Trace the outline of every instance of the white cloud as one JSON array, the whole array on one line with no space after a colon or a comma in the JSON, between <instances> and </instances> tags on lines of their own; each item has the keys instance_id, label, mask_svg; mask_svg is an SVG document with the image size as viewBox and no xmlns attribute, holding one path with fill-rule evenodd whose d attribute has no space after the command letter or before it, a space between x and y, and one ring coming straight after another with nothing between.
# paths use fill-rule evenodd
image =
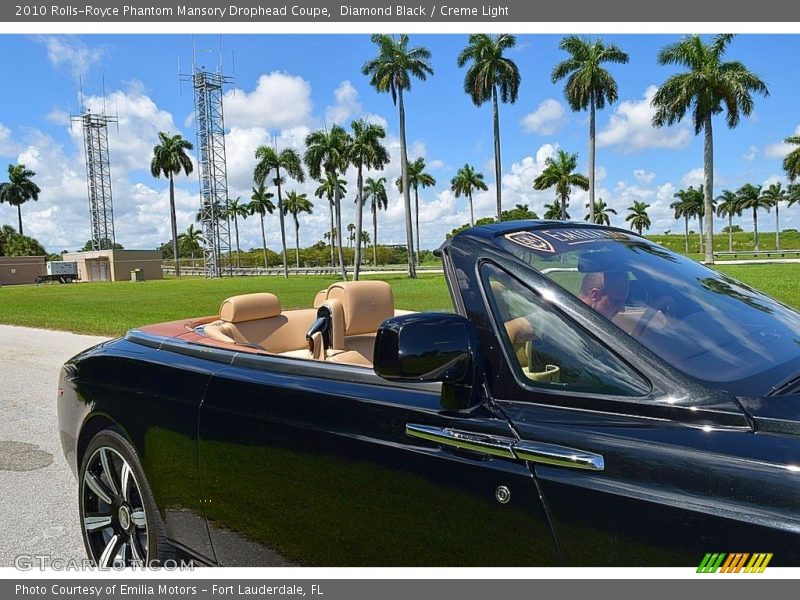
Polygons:
<instances>
[{"instance_id":1,"label":"white cloud","mask_svg":"<svg viewBox=\"0 0 800 600\"><path fill-rule=\"evenodd\" d=\"M679 125L672 127L653 128L652 119L655 111L650 104L657 90L656 86L649 86L645 91L642 99L637 101L631 100L621 102L610 116L608 125L598 134L597 142L600 147L619 146L623 152L633 152L649 148L661 148L676 149L685 147L691 141L691 133L686 125Z\"/></svg>"},{"instance_id":2,"label":"white cloud","mask_svg":"<svg viewBox=\"0 0 800 600\"><path fill-rule=\"evenodd\" d=\"M559 102L552 98L548 98L539 104L536 110L524 116L521 120L521 124L525 133L536 133L542 135L552 135L556 133L565 120L565 112L563 106Z\"/></svg>"},{"instance_id":3,"label":"white cloud","mask_svg":"<svg viewBox=\"0 0 800 600\"><path fill-rule=\"evenodd\" d=\"M755 145L751 145L746 153L741 157L751 163L756 157L758 153L758 149Z\"/></svg>"},{"instance_id":4,"label":"white cloud","mask_svg":"<svg viewBox=\"0 0 800 600\"><path fill-rule=\"evenodd\" d=\"M225 94L224 99L226 125L230 127L262 127L267 129L289 127L306 124L310 121L312 108L310 84L301 77L279 72L274 72L259 76L256 88L249 93L239 89L229 91Z\"/></svg>"},{"instance_id":5,"label":"white cloud","mask_svg":"<svg viewBox=\"0 0 800 600\"><path fill-rule=\"evenodd\" d=\"M768 159L783 159L788 153L797 148L796 145L787 144L782 139L781 141L769 144L765 147L764 154ZM800 135L800 124L794 130L793 135Z\"/></svg>"},{"instance_id":6,"label":"white cloud","mask_svg":"<svg viewBox=\"0 0 800 600\"><path fill-rule=\"evenodd\" d=\"M704 170L702 167L698 167L687 172L681 179L681 184L685 187L692 186L697 187L704 184Z\"/></svg>"},{"instance_id":7,"label":"white cloud","mask_svg":"<svg viewBox=\"0 0 800 600\"><path fill-rule=\"evenodd\" d=\"M325 115L325 121L327 125L338 124L347 126L347 120L361 113L361 104L358 100L358 92L350 81L346 80L341 82L334 92L335 104L327 107Z\"/></svg>"},{"instance_id":8,"label":"white cloud","mask_svg":"<svg viewBox=\"0 0 800 600\"><path fill-rule=\"evenodd\" d=\"M13 141L10 129L0 122L0 155L5 156L12 156L19 152L19 146Z\"/></svg>"},{"instance_id":9,"label":"white cloud","mask_svg":"<svg viewBox=\"0 0 800 600\"><path fill-rule=\"evenodd\" d=\"M635 169L634 172L634 176L638 182L646 184L650 183L655 177L655 173L644 169Z\"/></svg>"},{"instance_id":10,"label":"white cloud","mask_svg":"<svg viewBox=\"0 0 800 600\"><path fill-rule=\"evenodd\" d=\"M86 76L93 67L101 62L106 57L106 50L101 47L90 47L77 37L71 36L47 36L39 39L46 46L48 59L57 70L66 70L70 76L76 79L82 76Z\"/></svg>"}]
</instances>

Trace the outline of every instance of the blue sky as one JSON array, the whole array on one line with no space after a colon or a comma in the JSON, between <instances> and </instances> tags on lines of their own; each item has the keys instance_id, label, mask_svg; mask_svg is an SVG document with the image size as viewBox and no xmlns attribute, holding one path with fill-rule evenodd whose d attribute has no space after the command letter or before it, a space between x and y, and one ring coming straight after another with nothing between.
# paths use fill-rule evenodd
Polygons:
<instances>
[{"instance_id":1,"label":"blue sky","mask_svg":"<svg viewBox=\"0 0 800 600\"><path fill-rule=\"evenodd\" d=\"M69 114L77 111L80 77L88 107L100 107L104 79L107 110L119 115L119 131L112 125L110 137L116 237L126 248L151 248L169 239L167 183L148 174L149 159L158 131L178 132L195 142L192 89L178 84L178 62L188 72L192 58L191 35L27 36L4 35L0 40L5 57L0 69L8 85L0 98L0 162L24 162L36 172L42 195L22 208L26 233L38 238L50 252L79 248L89 237L88 205L81 131L70 127ZM304 136L313 129L366 116L387 126L387 145L393 160L384 173L392 183L399 173L397 113L388 94L376 94L359 69L376 52L367 35L291 35L195 36L198 63L214 69L219 59L221 42L225 70L236 78L224 101L230 196L249 200L254 148L277 138L278 146L292 146L302 152ZM661 130L652 129L648 97L674 70L656 65L656 52L677 35L604 35L603 40L617 44L631 56L629 64L610 66L619 86L620 100L598 115L598 195L620 213L611 223L624 226L625 209L636 199L651 204L652 232L682 231L668 207L677 189L702 182L702 142L687 123ZM416 81L407 97L407 129L411 158L423 155L438 185L421 192L421 238L424 249L439 246L446 232L468 220L467 200L454 198L448 185L457 168L468 162L484 173L491 190L476 197L476 218L494 214L494 177L490 105L476 108L462 90L464 72L454 61L467 40L464 34L414 35L411 43L431 49L434 75L424 82ZM553 192L533 192L532 181L557 148L579 153L579 169L586 171L588 113L572 113L564 102L561 86L550 83L550 70L564 55L558 48L559 36L523 33L511 54L523 75L518 103L501 106L504 207L524 202L541 215ZM796 76L800 68L800 37L792 35L738 35L726 57L742 61L766 81L771 96L756 99L755 113L731 131L720 117L715 120L715 191L782 180L783 137L800 131ZM313 197L314 182L287 186L308 193L316 203L314 214L301 219L301 244L319 241L328 224L327 205ZM177 179L178 228L185 231L199 207L197 175ZM379 241L404 241L400 196L391 188L389 210L379 217ZM243 248L260 246L260 232L256 218L240 225ZM347 172L349 195L344 204L344 222L352 221L356 173ZM782 227L800 227L800 207L793 207L782 214ZM585 193L575 193L571 202L573 218L584 218ZM278 249L277 219L268 220L268 245ZM0 222L16 225L16 210L2 204ZM760 214L760 230L774 230L774 216ZM748 215L741 223L746 230L753 227Z\"/></svg>"}]
</instances>

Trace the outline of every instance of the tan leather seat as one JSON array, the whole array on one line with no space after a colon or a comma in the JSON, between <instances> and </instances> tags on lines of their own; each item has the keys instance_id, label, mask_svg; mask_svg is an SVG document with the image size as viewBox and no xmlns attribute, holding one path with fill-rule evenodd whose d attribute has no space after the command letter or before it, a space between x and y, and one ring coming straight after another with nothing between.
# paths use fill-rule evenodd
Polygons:
<instances>
[{"instance_id":1,"label":"tan leather seat","mask_svg":"<svg viewBox=\"0 0 800 600\"><path fill-rule=\"evenodd\" d=\"M305 335L316 317L316 311L312 309L297 310L282 312L280 303L275 295L270 293L254 293L230 297L223 301L220 308L220 320L205 326L205 332L209 337L224 342L244 344L254 344L271 353L282 354L306 358L311 358Z\"/></svg>"}]
</instances>

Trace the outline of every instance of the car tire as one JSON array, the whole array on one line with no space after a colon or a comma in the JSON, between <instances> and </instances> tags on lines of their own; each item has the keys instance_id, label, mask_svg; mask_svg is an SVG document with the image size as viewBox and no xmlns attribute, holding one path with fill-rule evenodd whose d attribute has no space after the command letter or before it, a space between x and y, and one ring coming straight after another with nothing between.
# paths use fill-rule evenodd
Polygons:
<instances>
[{"instance_id":1,"label":"car tire","mask_svg":"<svg viewBox=\"0 0 800 600\"><path fill-rule=\"evenodd\" d=\"M73 282L73 281L72 277L68 276L64 278L64 282L67 284L69 284Z\"/></svg>"},{"instance_id":2,"label":"car tire","mask_svg":"<svg viewBox=\"0 0 800 600\"><path fill-rule=\"evenodd\" d=\"M79 505L82 533L87 555L100 568L116 568L132 566L162 567L165 561L175 559L175 550L168 542L160 515L135 450L128 440L115 429L106 429L95 435L90 442L83 457L79 474Z\"/></svg>"},{"instance_id":3,"label":"car tire","mask_svg":"<svg viewBox=\"0 0 800 600\"><path fill-rule=\"evenodd\" d=\"M36 280L35 280L37 284L40 284L44 282L44 278L41 276L37 276Z\"/></svg>"}]
</instances>

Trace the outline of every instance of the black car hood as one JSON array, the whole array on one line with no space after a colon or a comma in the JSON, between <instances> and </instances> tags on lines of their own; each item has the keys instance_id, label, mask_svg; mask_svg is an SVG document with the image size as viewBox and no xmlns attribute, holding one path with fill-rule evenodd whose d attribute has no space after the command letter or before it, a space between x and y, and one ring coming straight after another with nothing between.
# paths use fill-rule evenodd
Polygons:
<instances>
[{"instance_id":1,"label":"black car hood","mask_svg":"<svg viewBox=\"0 0 800 600\"><path fill-rule=\"evenodd\" d=\"M776 433L787 435L800 435L800 393L756 398L739 397L738 400L743 408L754 421L756 431Z\"/></svg>"}]
</instances>

